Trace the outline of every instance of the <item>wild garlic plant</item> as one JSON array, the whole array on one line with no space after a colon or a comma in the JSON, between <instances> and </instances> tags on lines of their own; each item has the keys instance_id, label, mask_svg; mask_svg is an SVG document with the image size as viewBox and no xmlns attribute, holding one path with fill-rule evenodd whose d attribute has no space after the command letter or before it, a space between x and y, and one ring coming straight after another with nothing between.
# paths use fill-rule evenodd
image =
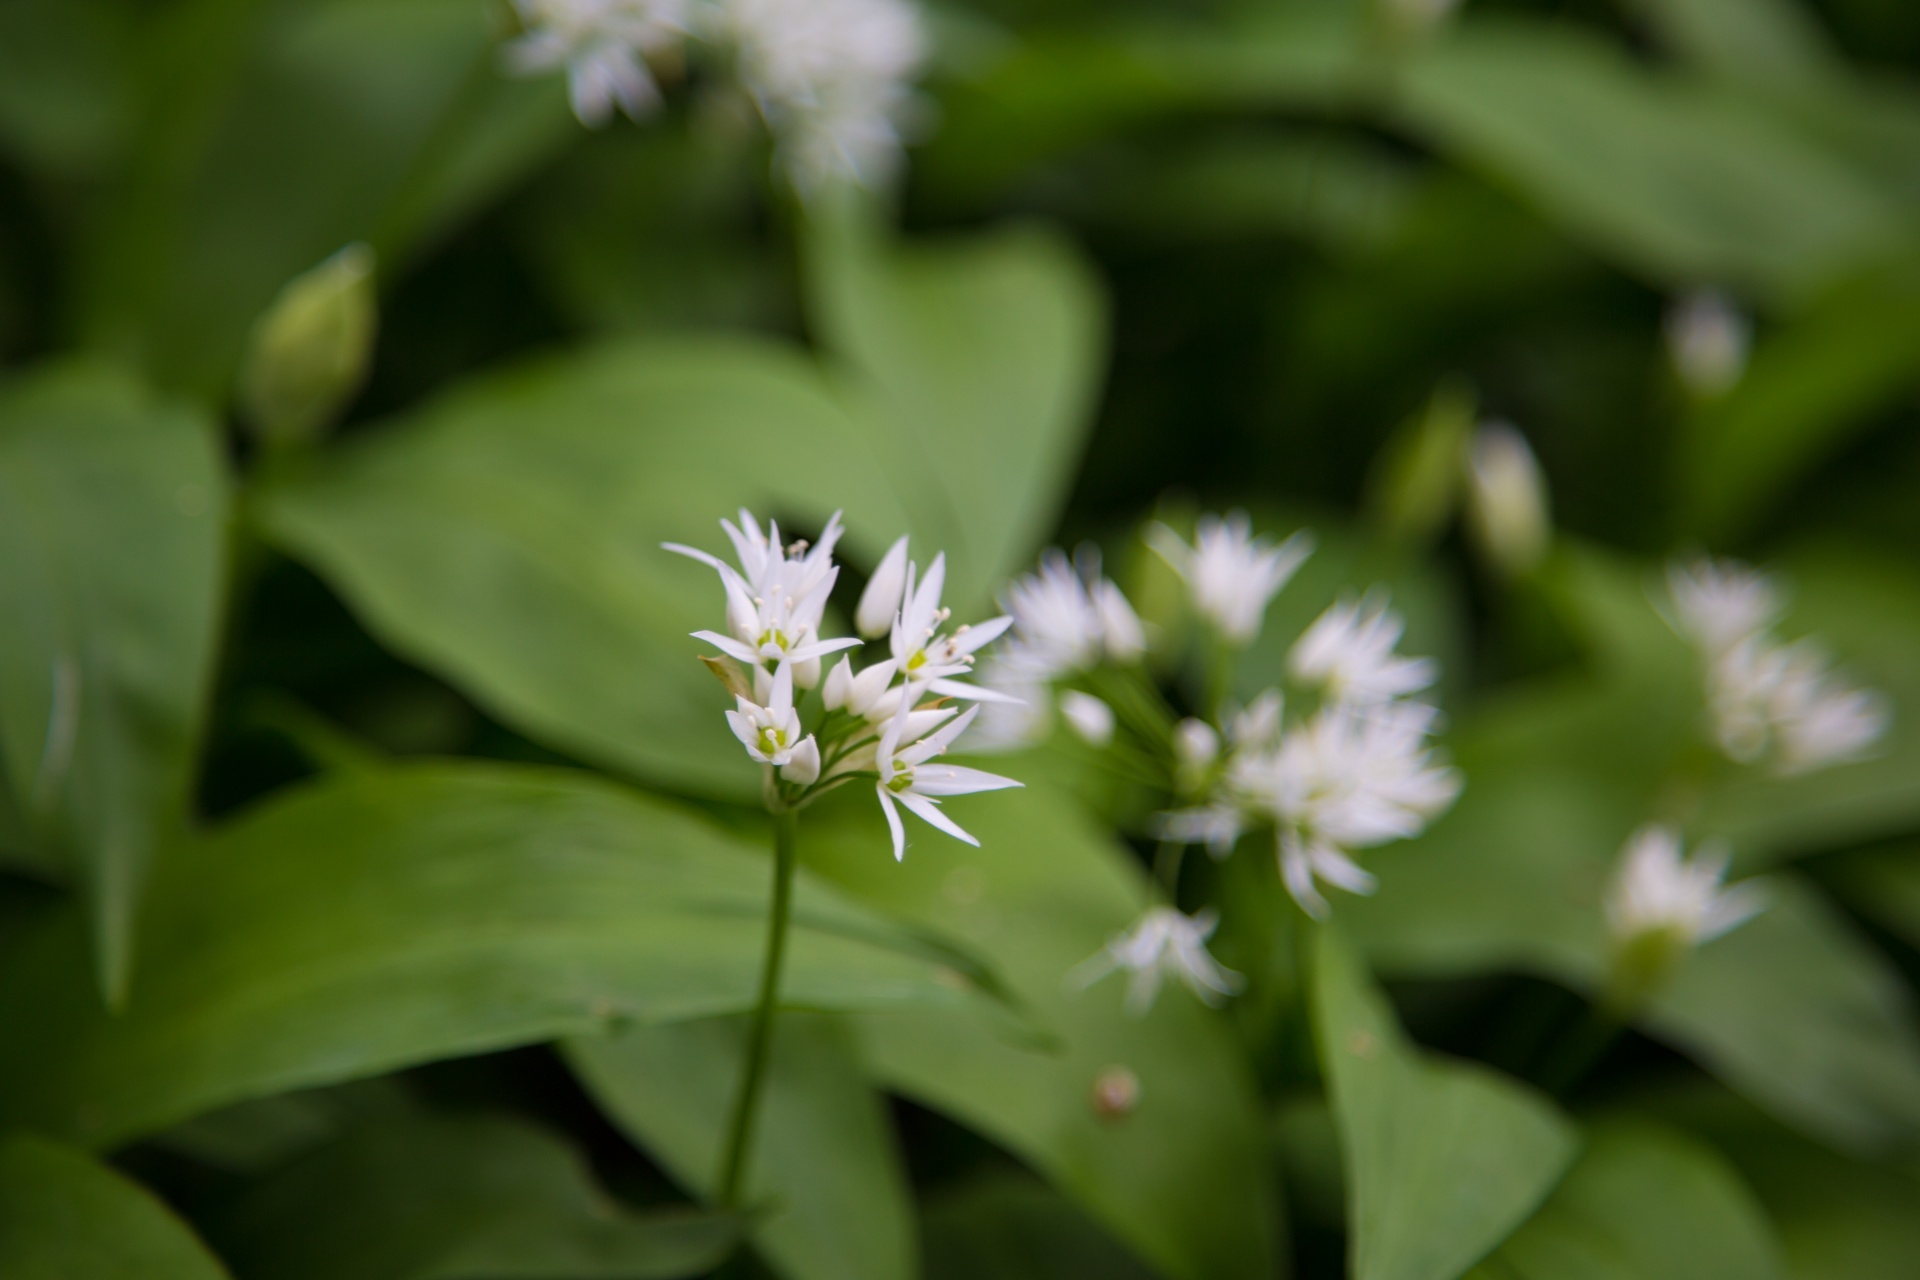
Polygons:
<instances>
[{"instance_id":1,"label":"wild garlic plant","mask_svg":"<svg viewBox=\"0 0 1920 1280\"><path fill-rule=\"evenodd\" d=\"M1231 700L1235 657L1260 636L1268 608L1313 550L1305 532L1277 542L1256 535L1244 513L1201 518L1191 544L1162 524L1148 526L1146 540L1186 584L1188 607L1205 637L1204 688L1191 715L1180 715L1144 669L1148 635L1135 611L1090 556L1077 566L1056 550L1003 594L1012 634L983 675L989 685L1019 697L1019 704L990 708L982 726L997 745L1012 746L1044 736L1054 707L1072 731L1133 782L1157 787L1172 802L1152 819L1156 872L1165 898L1068 978L1081 986L1118 971L1130 974L1129 1009L1145 1013L1166 978L1180 982L1206 1003L1216 1003L1240 989L1241 978L1214 961L1206 946L1219 918L1210 908L1189 916L1178 910L1182 853L1192 844L1227 858L1249 832L1270 831L1281 881L1306 915L1323 919L1330 911L1320 884L1366 894L1376 885L1354 858L1360 850L1416 835L1459 794L1460 775L1435 761L1431 743L1439 712L1418 697L1438 678L1436 663L1397 652L1405 624L1378 594L1336 602L1294 642L1288 657L1289 689L1270 688L1241 706Z\"/></svg>"},{"instance_id":2,"label":"wild garlic plant","mask_svg":"<svg viewBox=\"0 0 1920 1280\"><path fill-rule=\"evenodd\" d=\"M941 810L947 797L1021 786L1013 779L939 760L980 713L977 704L961 712L957 702L1010 702L1013 696L967 682L977 655L1012 624L1009 616L949 628L950 611L941 606L946 570L943 552L923 572L910 560L908 538L896 540L869 581L855 609L857 636L822 638L829 600L840 571L832 556L844 529L836 511L815 543L784 543L777 522L762 525L744 508L737 522L721 520L738 565L694 547L669 542L664 548L713 567L724 588L726 629L693 632L720 652L702 659L735 698L726 721L761 774L763 803L774 819L775 875L762 977L718 1184L723 1205L737 1205L745 1174L784 958L796 857L798 814L821 796L854 780L871 782L890 831L894 858L904 859L908 839L900 808L952 837L977 846L978 841ZM855 669L850 651L884 635L887 655ZM818 688L816 706L801 696Z\"/></svg>"}]
</instances>

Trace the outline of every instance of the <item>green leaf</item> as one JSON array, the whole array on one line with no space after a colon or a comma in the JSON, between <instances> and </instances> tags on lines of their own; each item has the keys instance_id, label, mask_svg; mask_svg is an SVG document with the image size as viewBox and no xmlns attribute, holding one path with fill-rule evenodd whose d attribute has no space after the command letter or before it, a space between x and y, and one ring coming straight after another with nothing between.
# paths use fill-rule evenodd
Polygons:
<instances>
[{"instance_id":1,"label":"green leaf","mask_svg":"<svg viewBox=\"0 0 1920 1280\"><path fill-rule=\"evenodd\" d=\"M129 46L132 25L125 7L105 0L14 0L0 9L0 146L29 166L61 179L89 175L112 159L130 124Z\"/></svg>"},{"instance_id":2,"label":"green leaf","mask_svg":"<svg viewBox=\"0 0 1920 1280\"><path fill-rule=\"evenodd\" d=\"M1030 227L937 244L887 245L861 209L827 211L812 222L809 301L817 325L831 348L857 372L892 435L902 440L912 462L902 483L911 510L929 509L947 555L952 598L962 609L983 604L1004 579L1023 565L1058 518L1105 373L1105 309L1096 278L1068 241Z\"/></svg>"},{"instance_id":3,"label":"green leaf","mask_svg":"<svg viewBox=\"0 0 1920 1280\"><path fill-rule=\"evenodd\" d=\"M1632 268L1667 282L1718 280L1776 296L1800 294L1898 243L1899 212L1889 196L1854 169L1736 92L1638 67L1614 48L1570 29L1508 20L1461 23L1405 67L1396 113L1436 144L1525 194L1552 216Z\"/></svg>"},{"instance_id":4,"label":"green leaf","mask_svg":"<svg viewBox=\"0 0 1920 1280\"><path fill-rule=\"evenodd\" d=\"M465 388L266 492L259 506L269 536L326 575L376 634L401 653L447 676L497 715L534 737L593 761L676 786L743 799L757 794L758 776L725 725L726 695L696 659L709 649L687 633L723 625L723 594L712 570L661 549L663 540L724 549L718 521L742 507L818 529L837 506L846 508L851 550L874 562L910 520L888 477L895 460L830 398L814 367L788 347L760 340L712 338L617 343L497 375Z\"/></svg>"},{"instance_id":5,"label":"green leaf","mask_svg":"<svg viewBox=\"0 0 1920 1280\"><path fill-rule=\"evenodd\" d=\"M221 1280L227 1273L192 1232L147 1190L78 1152L32 1137L15 1135L0 1142L0 1273L13 1280Z\"/></svg>"},{"instance_id":6,"label":"green leaf","mask_svg":"<svg viewBox=\"0 0 1920 1280\"><path fill-rule=\"evenodd\" d=\"M47 861L61 854L78 870L89 900L99 978L110 1002L124 998L130 974L136 909L152 855L184 819L213 661L223 580L227 482L210 423L186 407L154 399L137 385L103 368L69 366L33 373L0 389L0 609L10 621L0 632L0 745L15 803Z\"/></svg>"},{"instance_id":7,"label":"green leaf","mask_svg":"<svg viewBox=\"0 0 1920 1280\"><path fill-rule=\"evenodd\" d=\"M1779 1244L1753 1195L1720 1156L1698 1142L1657 1126L1635 1122L1600 1125L1589 1136L1585 1152L1546 1204L1472 1276L1477 1280L1769 1280L1782 1274Z\"/></svg>"},{"instance_id":8,"label":"green leaf","mask_svg":"<svg viewBox=\"0 0 1920 1280\"><path fill-rule=\"evenodd\" d=\"M140 982L124 1015L102 1014L71 975L76 922L64 917L22 945L0 990L0 1020L12 1029L0 1051L0 1115L109 1146L239 1100L389 1071L412 1063L600 1030L617 1021L656 1022L742 1011L755 999L771 863L739 839L648 798L573 773L464 763L342 775L276 799L173 858L152 886ZM795 1007L841 1008L958 1001L964 960L802 878L786 990Z\"/></svg>"},{"instance_id":9,"label":"green leaf","mask_svg":"<svg viewBox=\"0 0 1920 1280\"><path fill-rule=\"evenodd\" d=\"M350 242L368 240L386 263L400 263L412 246L482 202L576 133L557 79L521 80L504 75L487 10L463 0L196 0L168 8L144 33L146 100L140 103L139 164L109 209L85 262L82 329L91 343L129 356L169 385L217 396L228 386L249 324L285 282Z\"/></svg>"},{"instance_id":10,"label":"green leaf","mask_svg":"<svg viewBox=\"0 0 1920 1280\"><path fill-rule=\"evenodd\" d=\"M1830 84L1844 70L1817 24L1799 0L1631 0L1630 7L1644 16L1663 44L1700 68L1733 81L1776 92L1784 88L1819 88Z\"/></svg>"},{"instance_id":11,"label":"green leaf","mask_svg":"<svg viewBox=\"0 0 1920 1280\"><path fill-rule=\"evenodd\" d=\"M979 1177L928 1202L924 1216L926 1273L929 1280L1115 1280L1151 1280L1156 1275L1101 1230L1062 1195L1030 1176L1008 1173Z\"/></svg>"},{"instance_id":12,"label":"green leaf","mask_svg":"<svg viewBox=\"0 0 1920 1280\"><path fill-rule=\"evenodd\" d=\"M871 791L851 787L801 824L802 864L865 901L976 945L1058 1041L1046 1047L1012 1040L1003 1024L979 1013L863 1016L857 1020L866 1058L880 1083L981 1132L1022 1158L1161 1271L1177 1280L1249 1280L1274 1274L1276 1245L1274 1177L1265 1123L1241 1052L1225 1020L1176 988L1163 992L1147 1018L1130 1018L1123 1010L1124 983L1116 977L1087 990L1070 988L1066 976L1136 918L1150 900L1136 865L1066 799L1036 776L1042 760L994 758L992 768L1027 780L1027 789L953 801L946 810L982 842L971 849L925 827L914 827L904 863L896 864L874 843L884 829ZM1096 1083L1129 1077L1138 1084L1137 1107L1104 1112L1095 1099Z\"/></svg>"},{"instance_id":13,"label":"green leaf","mask_svg":"<svg viewBox=\"0 0 1920 1280\"><path fill-rule=\"evenodd\" d=\"M848 1029L835 1017L788 1011L777 1017L744 1196L747 1207L767 1206L752 1226L755 1243L779 1272L796 1280L907 1280L917 1274L912 1204L883 1103L866 1083ZM667 1168L681 1185L706 1198L714 1193L730 1113L744 1065L746 1018L631 1029L605 1038L575 1038L567 1043L568 1058L603 1110Z\"/></svg>"},{"instance_id":14,"label":"green leaf","mask_svg":"<svg viewBox=\"0 0 1920 1280\"><path fill-rule=\"evenodd\" d=\"M209 1232L241 1273L287 1280L666 1280L707 1274L735 1249L743 1226L738 1218L669 1210L638 1214L616 1206L596 1184L582 1155L561 1139L520 1119L487 1116L439 1117L422 1115L381 1119L300 1158L222 1206Z\"/></svg>"},{"instance_id":15,"label":"green leaf","mask_svg":"<svg viewBox=\"0 0 1920 1280\"><path fill-rule=\"evenodd\" d=\"M1579 1143L1574 1128L1545 1098L1484 1068L1426 1058L1409 1044L1381 994L1370 984L1358 960L1333 929L1323 928L1314 943L1313 1021L1348 1176L1351 1273L1358 1280L1452 1280L1509 1234L1541 1201L1573 1159Z\"/></svg>"}]
</instances>

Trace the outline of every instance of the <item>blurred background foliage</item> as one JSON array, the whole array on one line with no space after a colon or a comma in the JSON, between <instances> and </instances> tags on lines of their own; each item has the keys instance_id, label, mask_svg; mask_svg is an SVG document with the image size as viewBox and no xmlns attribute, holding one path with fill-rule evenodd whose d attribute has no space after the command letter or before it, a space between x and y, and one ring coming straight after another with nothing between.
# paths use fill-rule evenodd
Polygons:
<instances>
[{"instance_id":1,"label":"blurred background foliage","mask_svg":"<svg viewBox=\"0 0 1920 1280\"><path fill-rule=\"evenodd\" d=\"M506 13L477 0L0 0L0 751L7 773L0 953L0 1270L10 1275L418 1278L777 1274L798 1279L1175 1276L1857 1278L1920 1275L1920 1048L1911 1007L1920 943L1920 10L1902 0L1481 0L1430 24L1416 0L981 0L927 7L934 51L911 168L892 197L799 205L774 177L751 106L695 64L679 68L657 119L582 131L558 81L501 74ZM1174 629L1167 575L1139 549L1137 522L1241 505L1275 533L1308 523L1322 542L1241 671L1247 693L1272 681L1288 639L1347 584L1384 581L1410 619L1408 648L1439 656L1464 800L1431 834L1375 858L1383 886L1301 956L1278 885L1245 859L1193 872L1225 906L1220 955L1254 983L1224 1017L1169 997L1142 1023L1058 983L1148 899L1136 861L1109 834L1153 801L1096 779L1068 746L1021 758L1028 791L978 813L982 850L926 846L895 867L869 814L834 807L806 833L807 897L767 1118L756 1218L661 1207L704 1195L757 957L764 871L746 771L683 635L712 615L709 587L653 551L746 501L804 530L845 505L852 563L867 568L899 528L949 552L964 611L1050 543L1094 542L1148 619ZM1661 808L1666 767L1698 717L1697 673L1646 597L1659 558L1697 548L1778 565L1793 590L1789 635L1816 634L1898 708L1879 758L1805 779L1716 779L1694 825L1776 875L1774 908L1701 954L1584 1086L1557 1101L1522 1085L1600 979L1599 880L1625 833ZM328 440L269 424L274 394L242 373L260 318L291 281L354 243L370 249L379 310L369 375ZM1540 572L1510 583L1458 531L1450 482L1417 494L1415 457L1447 414L1517 423L1545 466L1559 540ZM1676 361L1676 306L1705 289L1734 299L1753 331L1717 384Z\"/></svg>"}]
</instances>

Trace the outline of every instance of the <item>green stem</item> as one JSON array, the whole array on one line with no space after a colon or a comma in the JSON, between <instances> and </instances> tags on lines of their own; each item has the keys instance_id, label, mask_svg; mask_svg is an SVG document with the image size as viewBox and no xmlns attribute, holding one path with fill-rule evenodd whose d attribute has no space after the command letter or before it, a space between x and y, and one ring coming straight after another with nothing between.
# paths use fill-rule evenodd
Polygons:
<instances>
[{"instance_id":1,"label":"green stem","mask_svg":"<svg viewBox=\"0 0 1920 1280\"><path fill-rule=\"evenodd\" d=\"M796 859L797 815L789 810L775 815L775 871L766 947L758 999L749 1033L744 1069L733 1105L719 1186L719 1202L724 1209L739 1207L768 1055L791 911L792 886Z\"/></svg>"},{"instance_id":2,"label":"green stem","mask_svg":"<svg viewBox=\"0 0 1920 1280\"><path fill-rule=\"evenodd\" d=\"M1169 904L1179 908L1179 878L1186 846L1182 842L1162 839L1157 848L1154 861L1154 871L1161 882Z\"/></svg>"},{"instance_id":3,"label":"green stem","mask_svg":"<svg viewBox=\"0 0 1920 1280\"><path fill-rule=\"evenodd\" d=\"M1589 1006L1584 1016L1544 1065L1538 1077L1541 1087L1554 1096L1564 1099L1580 1084L1617 1040L1626 1025L1624 1015L1613 1003L1603 1000Z\"/></svg>"}]
</instances>

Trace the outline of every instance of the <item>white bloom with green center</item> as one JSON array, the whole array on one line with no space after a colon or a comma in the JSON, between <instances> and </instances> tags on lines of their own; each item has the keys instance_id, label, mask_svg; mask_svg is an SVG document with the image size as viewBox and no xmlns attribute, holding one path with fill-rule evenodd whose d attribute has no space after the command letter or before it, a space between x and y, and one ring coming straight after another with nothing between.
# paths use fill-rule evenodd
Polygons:
<instances>
[{"instance_id":1,"label":"white bloom with green center","mask_svg":"<svg viewBox=\"0 0 1920 1280\"><path fill-rule=\"evenodd\" d=\"M977 846L979 841L947 817L938 806L945 797L1023 786L1015 780L967 767L933 763L969 725L980 710L976 706L925 737L909 741L911 730L908 703L881 732L875 748L874 767L878 775L876 791L891 833L896 860L904 859L906 835L895 801L926 822L953 837Z\"/></svg>"},{"instance_id":2,"label":"white bloom with green center","mask_svg":"<svg viewBox=\"0 0 1920 1280\"><path fill-rule=\"evenodd\" d=\"M784 662L774 671L764 705L736 695L736 709L725 713L730 727L755 761L781 769L784 779L807 786L819 777L821 759L817 741L804 732L794 704L792 666Z\"/></svg>"},{"instance_id":3,"label":"white bloom with green center","mask_svg":"<svg viewBox=\"0 0 1920 1280\"><path fill-rule=\"evenodd\" d=\"M940 605L945 576L945 553L938 553L923 579L918 576L917 566L909 561L903 585L903 599L891 629L890 648L899 673L908 686L931 689L934 693L973 701L1009 701L1012 695L959 682L955 677L971 673L975 653L1005 632L1013 619L1004 615L974 626L962 625L949 634L941 630L951 614Z\"/></svg>"},{"instance_id":4,"label":"white bloom with green center","mask_svg":"<svg viewBox=\"0 0 1920 1280\"><path fill-rule=\"evenodd\" d=\"M1312 552L1311 537L1300 531L1278 544L1253 535L1247 515L1236 511L1226 517L1202 516L1191 547L1163 523L1150 525L1146 535L1151 546L1188 584L1196 611L1230 644L1243 647L1257 637L1268 605Z\"/></svg>"},{"instance_id":5,"label":"white bloom with green center","mask_svg":"<svg viewBox=\"0 0 1920 1280\"><path fill-rule=\"evenodd\" d=\"M1729 932L1759 913L1767 905L1764 893L1756 883L1722 887L1731 860L1725 847L1716 843L1700 847L1690 860L1684 856L1680 833L1669 827L1652 825L1635 832L1626 843L1605 900L1605 914L1610 934L1623 945L1652 932L1669 935L1687 949Z\"/></svg>"},{"instance_id":6,"label":"white bloom with green center","mask_svg":"<svg viewBox=\"0 0 1920 1280\"><path fill-rule=\"evenodd\" d=\"M658 105L660 94L644 59L670 49L688 35L692 14L690 0L514 0L514 7L526 31L505 48L508 67L517 74L541 74L565 67L573 111L582 124L596 128L608 122L616 106L632 119L640 119Z\"/></svg>"},{"instance_id":7,"label":"white bloom with green center","mask_svg":"<svg viewBox=\"0 0 1920 1280\"><path fill-rule=\"evenodd\" d=\"M1171 907L1154 907L1067 978L1070 986L1085 987L1117 971L1130 975L1125 1007L1132 1016L1144 1016L1154 1003L1164 980L1170 977L1182 983L1204 1003L1215 1007L1244 986L1242 977L1218 964L1205 945L1219 924L1217 913L1208 908L1190 917Z\"/></svg>"},{"instance_id":8,"label":"white bloom with green center","mask_svg":"<svg viewBox=\"0 0 1920 1280\"><path fill-rule=\"evenodd\" d=\"M1438 677L1438 666L1431 659L1405 657L1394 652L1404 631L1404 620L1381 600L1336 602L1311 624L1291 649L1288 659L1289 672L1303 683L1321 687L1332 702L1370 705L1404 697L1429 687Z\"/></svg>"},{"instance_id":9,"label":"white bloom with green center","mask_svg":"<svg viewBox=\"0 0 1920 1280\"><path fill-rule=\"evenodd\" d=\"M831 554L842 532L839 512L833 514L817 545L782 547L777 523L770 522L764 532L750 512L741 509L739 526L725 519L720 522L737 552L739 570L703 550L675 543L663 544L664 548L707 564L719 573L726 593L730 635L705 630L693 633L730 656L756 667L763 663L792 663L796 666L795 681L803 688L818 682L822 656L859 645L856 637L822 641L817 634L838 572Z\"/></svg>"}]
</instances>

